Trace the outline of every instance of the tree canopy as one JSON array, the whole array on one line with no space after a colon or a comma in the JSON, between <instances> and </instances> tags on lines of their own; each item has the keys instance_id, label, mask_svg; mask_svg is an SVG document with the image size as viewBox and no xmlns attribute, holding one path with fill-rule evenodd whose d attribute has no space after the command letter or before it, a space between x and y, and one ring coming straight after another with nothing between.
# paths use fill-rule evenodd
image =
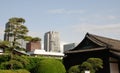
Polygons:
<instances>
[{"instance_id":1,"label":"tree canopy","mask_svg":"<svg viewBox=\"0 0 120 73\"><path fill-rule=\"evenodd\" d=\"M5 30L5 33L8 33L8 37L9 36L13 37L12 45L15 46L20 42L15 41L19 39L23 39L23 37L27 34L28 30L26 26L22 25L26 22L25 21L23 18L12 17L14 18L10 18L7 24L8 24L8 26Z\"/></svg>"}]
</instances>

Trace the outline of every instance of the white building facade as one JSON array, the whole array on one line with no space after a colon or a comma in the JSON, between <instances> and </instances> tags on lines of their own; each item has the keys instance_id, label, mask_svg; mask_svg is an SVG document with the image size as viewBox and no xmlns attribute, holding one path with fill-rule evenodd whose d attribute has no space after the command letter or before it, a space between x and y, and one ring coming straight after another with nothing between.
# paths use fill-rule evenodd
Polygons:
<instances>
[{"instance_id":1,"label":"white building facade","mask_svg":"<svg viewBox=\"0 0 120 73\"><path fill-rule=\"evenodd\" d=\"M48 52L60 52L60 40L59 33L54 31L50 31L46 33L45 32L44 39L44 50Z\"/></svg>"}]
</instances>

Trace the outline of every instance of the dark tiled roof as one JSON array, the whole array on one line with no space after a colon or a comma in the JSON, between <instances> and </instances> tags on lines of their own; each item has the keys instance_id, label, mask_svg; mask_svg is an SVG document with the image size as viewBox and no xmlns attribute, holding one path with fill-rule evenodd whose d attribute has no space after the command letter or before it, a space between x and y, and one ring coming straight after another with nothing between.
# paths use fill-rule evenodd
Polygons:
<instances>
[{"instance_id":1,"label":"dark tiled roof","mask_svg":"<svg viewBox=\"0 0 120 73\"><path fill-rule=\"evenodd\" d=\"M120 41L118 40L113 39L104 37L91 34L87 33L89 34L86 34L87 37L91 39L93 40L91 41L96 41L98 43L104 46L106 46L110 49L115 51L119 51L120 53Z\"/></svg>"},{"instance_id":2,"label":"dark tiled roof","mask_svg":"<svg viewBox=\"0 0 120 73\"><path fill-rule=\"evenodd\" d=\"M115 40L115 39L107 38L107 37L98 36L98 35L90 34L88 32L85 37L89 39L93 42L99 45L100 46L101 46L100 48L92 48L92 49L91 48L90 49L83 49L83 50L80 49L80 50L70 50L65 52L65 53L78 53L78 52L94 51L95 50L109 49L111 51L111 53L115 53L117 55L120 56L120 41L119 40ZM80 46L79 48L81 48ZM103 47L101 48L101 47ZM80 45L80 44L79 44ZM75 49L75 48L74 49Z\"/></svg>"}]
</instances>

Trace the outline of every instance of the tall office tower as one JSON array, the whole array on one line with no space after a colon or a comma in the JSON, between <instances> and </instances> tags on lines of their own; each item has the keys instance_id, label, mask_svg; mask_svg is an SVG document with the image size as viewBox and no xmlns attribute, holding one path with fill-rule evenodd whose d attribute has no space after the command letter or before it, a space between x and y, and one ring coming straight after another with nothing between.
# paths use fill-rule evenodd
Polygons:
<instances>
[{"instance_id":1,"label":"tall office tower","mask_svg":"<svg viewBox=\"0 0 120 73\"><path fill-rule=\"evenodd\" d=\"M9 33L7 32L5 32L4 36L4 40L7 41L13 41L13 36L10 35L10 31ZM8 22L5 27L5 31L8 27L9 29L10 24Z\"/></svg>"},{"instance_id":2,"label":"tall office tower","mask_svg":"<svg viewBox=\"0 0 120 73\"><path fill-rule=\"evenodd\" d=\"M8 41L12 43L12 42L14 39L14 37L10 34L13 32L5 32L4 36L4 40L7 41ZM19 47L24 48L26 48L26 45L27 41L25 41L22 39L18 39L17 41L22 45L19 45ZM5 30L7 29L12 25L9 23L10 22L6 23ZM12 28L11 27L11 29L12 29Z\"/></svg>"},{"instance_id":3,"label":"tall office tower","mask_svg":"<svg viewBox=\"0 0 120 73\"><path fill-rule=\"evenodd\" d=\"M59 33L54 31L50 31L46 33L45 32L44 39L44 49L48 52L60 52L60 42Z\"/></svg>"}]
</instances>

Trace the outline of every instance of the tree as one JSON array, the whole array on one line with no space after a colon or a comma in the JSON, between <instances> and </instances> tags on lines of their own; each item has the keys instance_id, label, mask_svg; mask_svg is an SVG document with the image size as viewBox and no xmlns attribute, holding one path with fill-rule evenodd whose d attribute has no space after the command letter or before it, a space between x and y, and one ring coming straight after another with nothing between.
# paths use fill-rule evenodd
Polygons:
<instances>
[{"instance_id":1,"label":"tree","mask_svg":"<svg viewBox=\"0 0 120 73\"><path fill-rule=\"evenodd\" d=\"M92 72L90 73L94 73L100 69L104 68L103 67L103 65L102 67L103 63L102 59L98 58L88 58L87 61L83 62L81 65L82 70L84 71L85 70L90 70Z\"/></svg>"},{"instance_id":2,"label":"tree","mask_svg":"<svg viewBox=\"0 0 120 73\"><path fill-rule=\"evenodd\" d=\"M83 71L89 70L91 72L89 73L94 73L100 69L104 68L103 67L103 65L102 67L103 63L102 59L98 58L89 58L80 65L76 65L71 67L70 68L68 71L68 73L86 73Z\"/></svg>"},{"instance_id":3,"label":"tree","mask_svg":"<svg viewBox=\"0 0 120 73\"><path fill-rule=\"evenodd\" d=\"M42 40L38 37L26 36L23 38L27 41L32 42L40 41Z\"/></svg>"},{"instance_id":4,"label":"tree","mask_svg":"<svg viewBox=\"0 0 120 73\"><path fill-rule=\"evenodd\" d=\"M10 42L6 41L0 41L0 49L3 49L4 53L5 52L9 50L8 48L10 48Z\"/></svg>"},{"instance_id":5,"label":"tree","mask_svg":"<svg viewBox=\"0 0 120 73\"><path fill-rule=\"evenodd\" d=\"M80 73L80 67L79 69L80 65L76 65L71 67L70 68L68 71L68 73Z\"/></svg>"},{"instance_id":6,"label":"tree","mask_svg":"<svg viewBox=\"0 0 120 73\"><path fill-rule=\"evenodd\" d=\"M35 37L30 40L33 42L40 41L41 39L39 37Z\"/></svg>"},{"instance_id":7,"label":"tree","mask_svg":"<svg viewBox=\"0 0 120 73\"><path fill-rule=\"evenodd\" d=\"M102 64L103 66L103 62L102 59L98 58L90 58L86 60L88 61L86 62L88 62L92 65L94 70L96 71L103 68Z\"/></svg>"},{"instance_id":8,"label":"tree","mask_svg":"<svg viewBox=\"0 0 120 73\"><path fill-rule=\"evenodd\" d=\"M16 41L19 39L23 39L23 37L27 34L28 30L26 26L22 25L26 22L25 21L23 18L19 18L13 17L15 18L10 18L8 22L9 26L8 24L8 28L5 29L5 33L8 33L9 36L13 37L12 45L13 49L17 47L16 46L20 45L19 42Z\"/></svg>"},{"instance_id":9,"label":"tree","mask_svg":"<svg viewBox=\"0 0 120 73\"><path fill-rule=\"evenodd\" d=\"M14 18L10 18L7 24L9 24L5 30L5 33L8 33L8 38L9 36L14 38L13 39L11 42L11 48L10 46L11 53L10 57L11 55L11 60L9 61L10 63L10 69L13 69L14 67L14 65L13 60L14 62L13 57L14 59L13 54L13 50L17 48L17 46L18 48L20 44L17 40L21 39L25 39L24 38L26 35L28 31L27 27L23 25L25 22L26 21L22 18L12 17ZM15 63L16 63L16 62L15 61Z\"/></svg>"}]
</instances>

